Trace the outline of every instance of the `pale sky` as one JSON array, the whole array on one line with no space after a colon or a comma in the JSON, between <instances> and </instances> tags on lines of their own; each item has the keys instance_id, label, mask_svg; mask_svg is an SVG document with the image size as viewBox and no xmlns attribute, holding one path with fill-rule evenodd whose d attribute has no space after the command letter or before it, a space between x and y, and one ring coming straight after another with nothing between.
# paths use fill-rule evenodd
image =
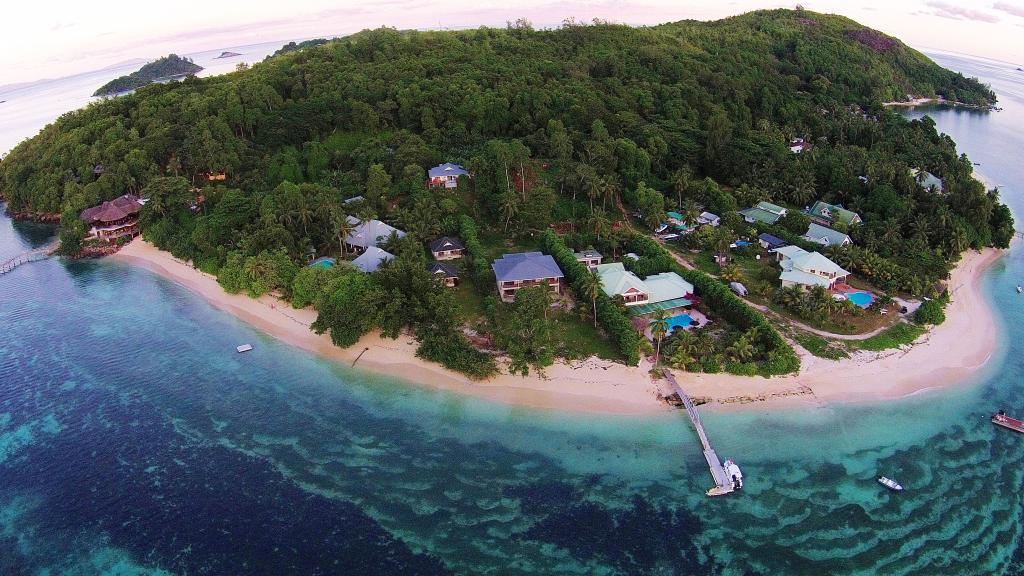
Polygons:
<instances>
[{"instance_id":1,"label":"pale sky","mask_svg":"<svg viewBox=\"0 0 1024 576\"><path fill-rule=\"evenodd\" d=\"M171 2L144 0L13 0L5 5L0 16L0 85L69 75L94 70L131 59L152 59L172 52L185 53L280 40L340 35L383 25L406 29L475 27L481 25L503 26L506 22L523 16L539 27L553 27L569 16L583 21L598 18L629 24L652 24L683 19L715 19L760 8L794 7L797 3L766 0L596 0L588 2L573 0L383 0L368 3L349 0L175 0ZM895 36L917 48L928 48L986 57L1024 66L1024 0L807 0L800 3L809 10L838 13Z\"/></svg>"}]
</instances>

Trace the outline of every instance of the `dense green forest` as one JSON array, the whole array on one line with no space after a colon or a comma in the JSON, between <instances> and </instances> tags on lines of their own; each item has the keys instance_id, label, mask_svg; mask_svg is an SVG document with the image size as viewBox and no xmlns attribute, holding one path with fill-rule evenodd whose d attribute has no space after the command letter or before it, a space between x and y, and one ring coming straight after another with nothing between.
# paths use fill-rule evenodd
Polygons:
<instances>
[{"instance_id":1,"label":"dense green forest","mask_svg":"<svg viewBox=\"0 0 1024 576\"><path fill-rule=\"evenodd\" d=\"M175 53L146 64L136 71L128 75L122 76L110 81L97 89L93 96L107 96L114 95L137 89L160 79L195 74L204 69L187 58L178 57Z\"/></svg>"},{"instance_id":2,"label":"dense green forest","mask_svg":"<svg viewBox=\"0 0 1024 576\"><path fill-rule=\"evenodd\" d=\"M142 222L148 239L212 272L219 272L235 290L292 292L297 269L311 253L344 254L346 198L364 196L348 213L385 220L421 242L445 233L466 235L466 220L481 230L477 257L466 262L480 293L489 292L489 262L495 246L537 248L537 233L558 222L576 230L566 240L576 249L592 245L612 255L637 242L625 213L636 211L646 226L662 221L666 209L696 204L736 224L735 211L764 199L800 209L818 199L841 203L862 214L865 223L850 230L857 248L832 256L885 289L920 293L945 276L962 249L1008 244L1013 228L1008 209L971 176L972 165L929 119L910 122L880 105L913 93L990 106L996 95L978 81L944 69L900 42L840 16L774 9L711 22L684 21L647 28L568 22L556 30L534 30L527 23L457 32L403 32L384 28L289 52L233 74L150 86L63 116L0 161L0 188L13 212L63 212L67 223L86 206L132 191L150 197ZM340 327L350 306L366 306L365 328L410 325L420 334L425 356L455 358L482 374L492 370L489 359L475 356L454 323L437 324L432 308L453 309L449 297L419 298L429 279L388 274L366 279L302 278L319 288L307 301L320 302ZM729 313L742 322L729 337L763 340L748 363L792 366L774 349L786 346L762 319ZM475 176L453 194L426 189L425 169L444 161L462 162ZM518 329L539 335L527 303L512 311L487 308L491 326L515 343ZM924 190L909 173L915 167L943 178L944 190ZM421 257L405 243L394 248L400 268L412 270ZM551 350L523 350L522 357L541 367ZM791 154L788 143L798 136L811 144L804 154ZM227 183L209 184L200 175L226 171ZM611 317L603 327L615 339L619 320ZM408 309L388 306L390 294ZM98 163L106 170L97 178L91 168ZM669 269L667 260L650 269Z\"/></svg>"}]
</instances>

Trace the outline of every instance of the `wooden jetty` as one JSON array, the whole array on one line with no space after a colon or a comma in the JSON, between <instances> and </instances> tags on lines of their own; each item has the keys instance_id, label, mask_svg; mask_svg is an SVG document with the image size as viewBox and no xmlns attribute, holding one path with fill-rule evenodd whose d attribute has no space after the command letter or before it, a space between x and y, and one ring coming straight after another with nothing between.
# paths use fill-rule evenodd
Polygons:
<instances>
[{"instance_id":1,"label":"wooden jetty","mask_svg":"<svg viewBox=\"0 0 1024 576\"><path fill-rule=\"evenodd\" d=\"M665 371L665 377L682 400L688 415L697 433L703 448L703 453L716 486L707 491L708 496L716 496L728 494L735 491L737 487L730 475L726 470L712 446L708 438L702 422L694 404L691 399L680 386L671 372Z\"/></svg>"},{"instance_id":2,"label":"wooden jetty","mask_svg":"<svg viewBox=\"0 0 1024 576\"><path fill-rule=\"evenodd\" d=\"M10 272L20 265L31 262L45 259L52 255L56 250L58 245L57 243L52 243L45 246L29 251L25 252L0 263L0 275Z\"/></svg>"}]
</instances>

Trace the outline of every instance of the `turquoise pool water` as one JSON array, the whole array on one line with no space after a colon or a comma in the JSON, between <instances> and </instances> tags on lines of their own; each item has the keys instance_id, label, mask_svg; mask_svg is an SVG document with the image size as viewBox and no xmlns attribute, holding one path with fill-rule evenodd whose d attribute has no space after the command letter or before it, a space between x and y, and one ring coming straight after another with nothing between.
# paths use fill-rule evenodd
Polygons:
<instances>
[{"instance_id":1,"label":"turquoise pool water","mask_svg":"<svg viewBox=\"0 0 1024 576\"><path fill-rule=\"evenodd\" d=\"M866 308L870 306L874 300L874 295L869 292L848 292L845 297L859 307Z\"/></svg>"},{"instance_id":2,"label":"turquoise pool water","mask_svg":"<svg viewBox=\"0 0 1024 576\"><path fill-rule=\"evenodd\" d=\"M686 329L690 328L693 318L687 314L683 314L672 317L668 319L669 333L672 333L675 329L680 328Z\"/></svg>"},{"instance_id":3,"label":"turquoise pool water","mask_svg":"<svg viewBox=\"0 0 1024 576\"><path fill-rule=\"evenodd\" d=\"M327 269L334 267L336 263L335 259L327 257L322 257L315 260L315 261L309 265L312 267L328 268Z\"/></svg>"}]
</instances>

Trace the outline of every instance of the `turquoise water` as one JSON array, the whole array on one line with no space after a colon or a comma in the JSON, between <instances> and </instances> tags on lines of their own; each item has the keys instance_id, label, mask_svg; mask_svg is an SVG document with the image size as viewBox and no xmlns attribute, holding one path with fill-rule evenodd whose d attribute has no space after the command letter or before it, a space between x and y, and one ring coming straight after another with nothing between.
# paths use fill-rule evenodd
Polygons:
<instances>
[{"instance_id":1,"label":"turquoise water","mask_svg":"<svg viewBox=\"0 0 1024 576\"><path fill-rule=\"evenodd\" d=\"M847 292L845 294L846 298L858 306L865 308L869 307L874 300L874 295L869 292Z\"/></svg>"},{"instance_id":2,"label":"turquoise water","mask_svg":"<svg viewBox=\"0 0 1024 576\"><path fill-rule=\"evenodd\" d=\"M312 267L318 267L328 269L333 268L336 264L336 260L332 258L326 257L317 258L317 259L309 265Z\"/></svg>"},{"instance_id":3,"label":"turquoise water","mask_svg":"<svg viewBox=\"0 0 1024 576\"><path fill-rule=\"evenodd\" d=\"M348 369L279 343L149 272L110 261L33 263L0 277L0 574L772 574L1020 574L1024 437L991 426L986 417L997 408L1024 414L1024 299L1014 289L1024 276L1024 252L1016 248L988 272L984 283L1007 335L988 369L967 385L884 404L822 405L812 409L704 413L705 424L721 456L735 459L745 470L744 492L712 500L702 495L711 482L694 433L679 413L644 418L534 411L443 393ZM1018 156L1024 145L1024 86L986 63L943 63L991 79L1007 111L990 115L941 110L928 111L997 184L1018 215L1023 213ZM46 242L50 229L0 220L0 258ZM895 495L876 483L878 474L896 478L907 490ZM233 351L238 342L254 343L255 351L241 356Z\"/></svg>"}]
</instances>

